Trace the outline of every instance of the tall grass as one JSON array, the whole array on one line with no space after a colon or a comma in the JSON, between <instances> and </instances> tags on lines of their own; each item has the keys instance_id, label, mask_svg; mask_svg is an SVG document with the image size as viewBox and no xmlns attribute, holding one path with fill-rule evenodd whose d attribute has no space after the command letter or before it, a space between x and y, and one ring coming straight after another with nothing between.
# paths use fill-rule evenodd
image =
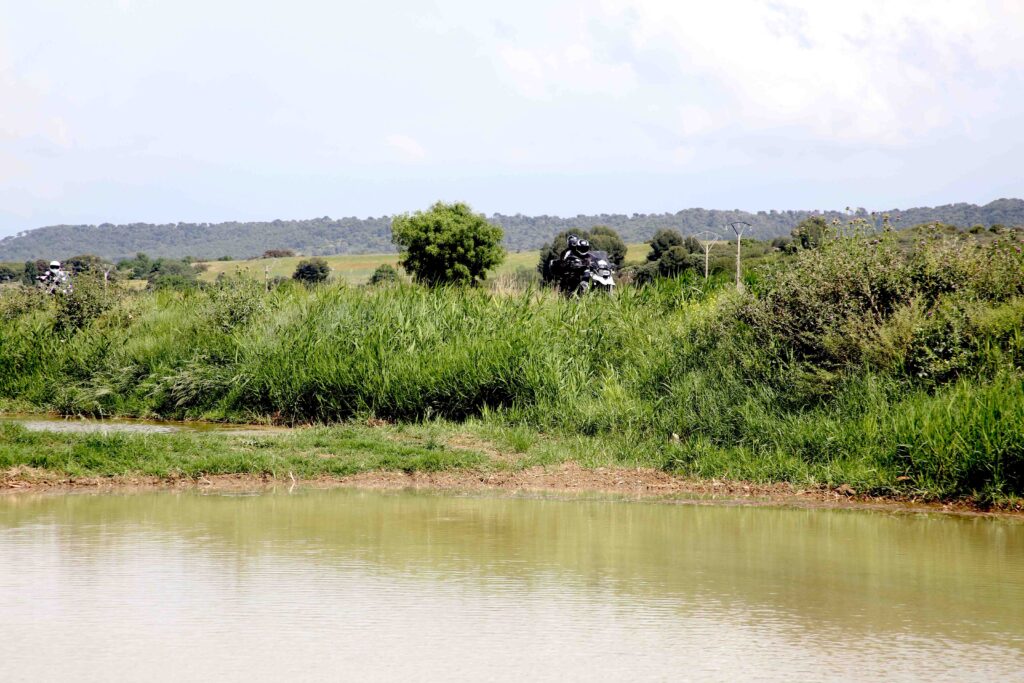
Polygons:
<instances>
[{"instance_id":1,"label":"tall grass","mask_svg":"<svg viewBox=\"0 0 1024 683\"><path fill-rule=\"evenodd\" d=\"M93 312L73 327L62 325L54 303L28 295L0 300L0 397L70 413L317 423L372 416L399 421L481 417L525 444L540 431L595 437L623 462L657 462L667 469L693 475L851 485L858 490L931 496L1001 497L1024 494L1024 387L1022 383L1024 274L1011 249L973 255L971 263L1001 273L976 279L963 263L932 250L918 256L865 249L862 243L837 241L818 254L807 253L792 270L761 273L742 294L721 282L688 277L620 291L614 296L566 300L544 290L488 292L482 289L364 288L330 285L312 289L286 284L267 293L259 282L236 277L202 290L135 294L82 309Z\"/></svg>"}]
</instances>

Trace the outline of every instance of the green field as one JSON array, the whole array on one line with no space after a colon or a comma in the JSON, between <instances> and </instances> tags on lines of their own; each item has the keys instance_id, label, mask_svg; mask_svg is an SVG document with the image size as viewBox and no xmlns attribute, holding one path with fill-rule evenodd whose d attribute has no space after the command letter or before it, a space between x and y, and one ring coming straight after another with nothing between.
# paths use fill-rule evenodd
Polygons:
<instances>
[{"instance_id":1,"label":"green field","mask_svg":"<svg viewBox=\"0 0 1024 683\"><path fill-rule=\"evenodd\" d=\"M271 259L255 259L239 261L211 261L202 263L201 267L206 269L200 274L200 280L213 281L222 273L244 272L259 277L290 277L300 261L309 257L297 256ZM398 254L361 254L324 256L332 271L332 279L344 281L350 284L362 284L367 282L374 270L381 264L389 264L397 267ZM520 268L535 269L539 258L539 250L532 251L510 252L497 271L497 275L514 272ZM650 248L647 243L628 244L627 261L643 261Z\"/></svg>"}]
</instances>

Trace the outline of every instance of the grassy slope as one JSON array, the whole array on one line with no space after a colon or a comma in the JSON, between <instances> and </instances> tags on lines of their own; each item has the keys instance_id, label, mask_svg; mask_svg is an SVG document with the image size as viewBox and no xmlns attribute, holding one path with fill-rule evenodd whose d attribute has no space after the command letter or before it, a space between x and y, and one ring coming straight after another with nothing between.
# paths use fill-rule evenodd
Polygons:
<instances>
[{"instance_id":1,"label":"grassy slope","mask_svg":"<svg viewBox=\"0 0 1024 683\"><path fill-rule=\"evenodd\" d=\"M298 256L272 259L255 259L239 261L216 261L204 262L203 266L207 268L200 276L201 280L212 281L221 273L246 272L261 277L268 272L270 277L290 277L300 261L309 257ZM343 280L351 284L361 284L366 282L377 267L383 263L398 267L398 254L362 254L360 255L336 255L323 257L331 268L333 278ZM535 269L539 258L539 251L510 252L497 272L498 275L515 272L519 268ZM649 250L649 245L645 243L628 245L627 261L642 261Z\"/></svg>"},{"instance_id":2,"label":"grassy slope","mask_svg":"<svg viewBox=\"0 0 1024 683\"><path fill-rule=\"evenodd\" d=\"M549 293L491 294L482 290L284 286L267 293L258 281L230 281L202 291L125 295L76 330L63 329L53 300L0 302L0 398L64 413L308 422L360 421L372 416L410 424L478 421L485 429L506 430L523 444L553 436L564 453L598 463L646 464L692 476L852 486L859 491L907 495L1002 498L1024 493L1024 289L1017 251L1012 261L994 259L994 253L937 253L924 287L939 281L940 307L921 309L922 289L885 320L850 318L861 327L837 327L759 343L753 333L777 323L776 313L739 324L741 308L767 299L733 292L725 275L705 284L687 277L607 297L567 300ZM843 299L867 272L885 284L917 269L894 269L853 244L848 251L804 254L785 271L810 280L783 281L772 303L795 325L809 305L837 312L832 296ZM81 440L52 438L65 457L38 465L71 471L87 463L112 475L147 466L145 459L95 459L101 449L77 450ZM791 362L795 341L818 344L819 366ZM33 464L34 449L7 447L8 465ZM391 463L399 468L434 467L412 452ZM217 469L247 466L245 458L214 463ZM1004 293L970 292L972 280ZM327 442L326 448L344 451L344 444ZM831 315L813 319L830 325Z\"/></svg>"}]
</instances>

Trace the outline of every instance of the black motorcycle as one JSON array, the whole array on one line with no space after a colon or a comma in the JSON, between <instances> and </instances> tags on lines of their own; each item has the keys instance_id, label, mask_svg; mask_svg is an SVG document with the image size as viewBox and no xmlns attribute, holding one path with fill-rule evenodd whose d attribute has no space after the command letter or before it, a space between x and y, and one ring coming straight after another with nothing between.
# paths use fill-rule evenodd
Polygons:
<instances>
[{"instance_id":1,"label":"black motorcycle","mask_svg":"<svg viewBox=\"0 0 1024 683\"><path fill-rule=\"evenodd\" d=\"M593 251L582 254L568 254L551 265L557 276L559 288L569 296L581 296L592 290L612 292L615 286L614 277L614 266L610 261L606 252L600 251Z\"/></svg>"}]
</instances>

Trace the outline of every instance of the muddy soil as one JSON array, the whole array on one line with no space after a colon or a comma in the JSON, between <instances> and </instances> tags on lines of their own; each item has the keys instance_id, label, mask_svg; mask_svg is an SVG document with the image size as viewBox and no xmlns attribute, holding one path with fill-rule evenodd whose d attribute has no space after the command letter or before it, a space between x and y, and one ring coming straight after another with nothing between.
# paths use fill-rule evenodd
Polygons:
<instances>
[{"instance_id":1,"label":"muddy soil","mask_svg":"<svg viewBox=\"0 0 1024 683\"><path fill-rule=\"evenodd\" d=\"M553 467L536 467L515 471L456 470L441 472L416 472L376 471L341 477L321 477L307 480L253 475L215 475L193 478L134 476L71 478L43 470L22 467L0 472L0 493L93 491L97 492L136 491L159 489L191 489L232 492L304 487L320 488L347 487L381 490L415 490L457 492L495 492L513 495L548 494L560 497L577 497L589 494L609 495L626 499L646 499L695 504L768 505L813 508L848 508L911 512L939 512L979 515L1007 515L1024 517L1024 506L985 509L967 501L941 503L858 495L848 487L800 489L785 483L768 484L723 480L695 480L674 476L655 469L600 468L586 469L572 462Z\"/></svg>"}]
</instances>

